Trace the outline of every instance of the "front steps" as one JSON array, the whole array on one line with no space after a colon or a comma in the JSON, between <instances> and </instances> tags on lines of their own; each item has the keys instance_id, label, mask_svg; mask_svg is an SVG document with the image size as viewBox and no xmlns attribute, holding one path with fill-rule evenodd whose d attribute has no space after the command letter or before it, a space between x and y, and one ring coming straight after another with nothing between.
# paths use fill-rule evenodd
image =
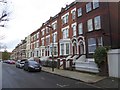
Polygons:
<instances>
[{"instance_id":1,"label":"front steps","mask_svg":"<svg viewBox=\"0 0 120 90\"><path fill-rule=\"evenodd\" d=\"M98 73L99 71L97 66L95 62L93 61L88 60L84 61L76 61L75 64L75 70L82 71L90 72L94 73Z\"/></svg>"}]
</instances>

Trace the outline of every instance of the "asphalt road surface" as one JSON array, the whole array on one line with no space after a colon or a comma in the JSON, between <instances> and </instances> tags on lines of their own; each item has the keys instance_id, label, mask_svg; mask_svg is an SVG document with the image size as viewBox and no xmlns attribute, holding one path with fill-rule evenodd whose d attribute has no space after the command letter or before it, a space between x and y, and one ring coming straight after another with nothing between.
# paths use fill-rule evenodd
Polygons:
<instances>
[{"instance_id":1,"label":"asphalt road surface","mask_svg":"<svg viewBox=\"0 0 120 90\"><path fill-rule=\"evenodd\" d=\"M2 88L96 88L88 84L78 81L71 79L56 75L51 74L43 71L39 72L29 72L25 71L22 69L16 68L15 65L11 65L9 64L3 63L2 68Z\"/></svg>"}]
</instances>

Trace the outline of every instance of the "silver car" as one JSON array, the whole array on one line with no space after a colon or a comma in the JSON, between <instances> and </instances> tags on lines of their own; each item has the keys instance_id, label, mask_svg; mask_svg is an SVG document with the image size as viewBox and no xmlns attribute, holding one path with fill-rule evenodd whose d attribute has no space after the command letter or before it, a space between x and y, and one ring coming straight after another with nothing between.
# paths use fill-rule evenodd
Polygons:
<instances>
[{"instance_id":1,"label":"silver car","mask_svg":"<svg viewBox=\"0 0 120 90\"><path fill-rule=\"evenodd\" d=\"M17 60L16 65L17 68L23 68L24 66L24 64L27 59L23 59L21 60Z\"/></svg>"}]
</instances>

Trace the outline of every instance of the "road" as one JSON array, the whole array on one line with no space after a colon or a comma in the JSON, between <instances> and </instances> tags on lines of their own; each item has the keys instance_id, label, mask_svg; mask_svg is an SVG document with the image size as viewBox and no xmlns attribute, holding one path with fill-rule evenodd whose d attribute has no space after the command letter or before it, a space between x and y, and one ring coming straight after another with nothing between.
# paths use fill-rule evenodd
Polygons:
<instances>
[{"instance_id":1,"label":"road","mask_svg":"<svg viewBox=\"0 0 120 90\"><path fill-rule=\"evenodd\" d=\"M9 64L3 63L2 68L2 88L94 88L94 87L88 84L78 81L71 79L56 75L51 74L43 71L39 72L29 72L25 71L22 69L16 68L15 65L11 65Z\"/></svg>"}]
</instances>

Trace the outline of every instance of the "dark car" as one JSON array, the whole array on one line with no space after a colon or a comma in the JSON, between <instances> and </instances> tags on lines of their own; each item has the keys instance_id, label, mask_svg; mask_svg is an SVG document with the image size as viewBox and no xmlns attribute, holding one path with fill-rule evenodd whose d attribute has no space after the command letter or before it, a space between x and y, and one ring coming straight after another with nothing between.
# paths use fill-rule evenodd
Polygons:
<instances>
[{"instance_id":1,"label":"dark car","mask_svg":"<svg viewBox=\"0 0 120 90\"><path fill-rule=\"evenodd\" d=\"M34 60L27 60L26 62L25 60L24 69L24 70L29 71L41 71L42 66L41 65L40 63Z\"/></svg>"},{"instance_id":2,"label":"dark car","mask_svg":"<svg viewBox=\"0 0 120 90\"><path fill-rule=\"evenodd\" d=\"M23 59L21 60L17 60L16 65L17 68L23 68L24 66L24 64L27 59Z\"/></svg>"}]
</instances>

